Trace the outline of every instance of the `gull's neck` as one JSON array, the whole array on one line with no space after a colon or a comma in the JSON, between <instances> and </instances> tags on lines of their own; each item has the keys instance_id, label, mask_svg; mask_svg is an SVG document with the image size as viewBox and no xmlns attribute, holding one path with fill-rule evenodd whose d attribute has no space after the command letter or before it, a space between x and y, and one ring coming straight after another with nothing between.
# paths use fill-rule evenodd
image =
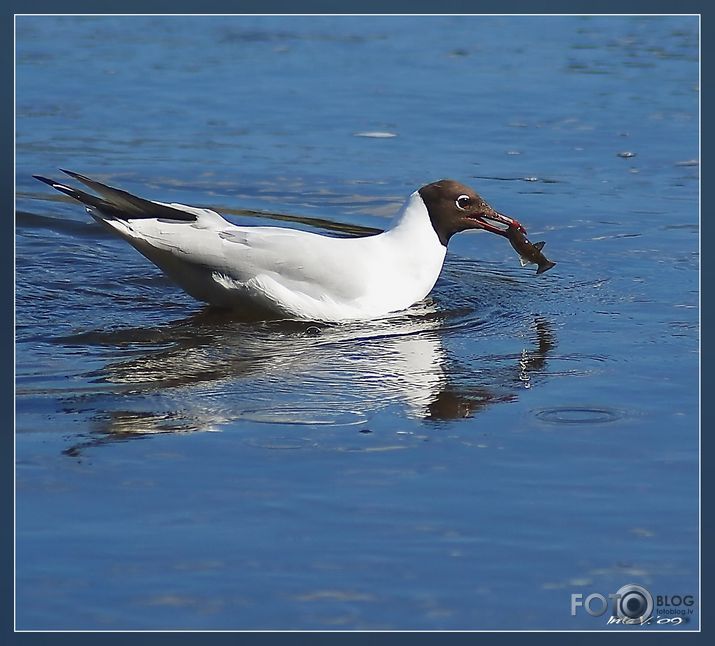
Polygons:
<instances>
[{"instance_id":1,"label":"gull's neck","mask_svg":"<svg viewBox=\"0 0 715 646\"><path fill-rule=\"evenodd\" d=\"M408 198L396 216L391 226L386 233L397 238L407 238L423 244L434 244L444 248L432 224L429 213L419 191L415 191Z\"/></svg>"}]
</instances>

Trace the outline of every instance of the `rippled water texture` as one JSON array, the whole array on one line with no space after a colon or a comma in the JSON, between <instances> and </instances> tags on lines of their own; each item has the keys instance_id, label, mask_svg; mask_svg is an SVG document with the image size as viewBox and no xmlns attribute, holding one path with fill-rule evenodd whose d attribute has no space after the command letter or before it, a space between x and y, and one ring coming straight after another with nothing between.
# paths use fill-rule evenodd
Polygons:
<instances>
[{"instance_id":1,"label":"rippled water texture","mask_svg":"<svg viewBox=\"0 0 715 646\"><path fill-rule=\"evenodd\" d=\"M607 616L571 615L571 594L613 593L628 582L646 586L655 596L698 593L698 23L695 17L345 17L123 18L19 17L17 21L17 211L16 215L17 457L17 621L20 629L213 628L355 629L606 628ZM409 192L442 176L472 184L497 209L518 218L558 265L542 276L522 267L506 240L485 234L454 237L442 277L428 300L383 321L337 325L248 320L201 306L176 288L128 245L99 229L78 206L30 178L33 173L57 177L57 167L73 169L150 198L214 207L236 222L293 226L335 235L360 235L384 228ZM684 624L670 630L698 627L698 602Z\"/></svg>"}]
</instances>

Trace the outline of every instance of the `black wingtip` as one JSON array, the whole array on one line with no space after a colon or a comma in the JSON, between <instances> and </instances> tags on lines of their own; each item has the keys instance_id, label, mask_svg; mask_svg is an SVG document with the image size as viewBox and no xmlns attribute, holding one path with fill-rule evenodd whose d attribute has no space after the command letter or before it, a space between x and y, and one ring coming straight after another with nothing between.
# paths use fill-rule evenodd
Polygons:
<instances>
[{"instance_id":1,"label":"black wingtip","mask_svg":"<svg viewBox=\"0 0 715 646\"><path fill-rule=\"evenodd\" d=\"M99 193L104 197L99 197L40 176L33 176L38 179L88 206L98 208L103 214L125 220L160 218L189 222L197 221L197 216L192 213L140 198L122 190L113 188L91 179L78 173L64 169L58 169L63 173L83 183L95 192Z\"/></svg>"},{"instance_id":2,"label":"black wingtip","mask_svg":"<svg viewBox=\"0 0 715 646\"><path fill-rule=\"evenodd\" d=\"M54 180L38 175L33 175L34 178L71 197L89 206L102 207L107 204L99 198L84 192L65 185Z\"/></svg>"},{"instance_id":3,"label":"black wingtip","mask_svg":"<svg viewBox=\"0 0 715 646\"><path fill-rule=\"evenodd\" d=\"M55 181L45 177L37 175L32 175L32 177L53 187L56 183Z\"/></svg>"}]
</instances>

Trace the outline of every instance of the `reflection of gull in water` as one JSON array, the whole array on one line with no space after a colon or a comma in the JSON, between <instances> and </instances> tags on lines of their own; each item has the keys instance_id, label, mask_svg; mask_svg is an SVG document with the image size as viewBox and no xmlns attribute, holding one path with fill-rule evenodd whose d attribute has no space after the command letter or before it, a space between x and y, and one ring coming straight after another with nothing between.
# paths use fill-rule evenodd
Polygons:
<instances>
[{"instance_id":1,"label":"reflection of gull in water","mask_svg":"<svg viewBox=\"0 0 715 646\"><path fill-rule=\"evenodd\" d=\"M493 403L514 400L522 388L531 386L555 343L548 324L539 318L533 326L536 344L512 356L490 357L482 367L467 369L460 365L458 379L452 373L456 365L444 343L450 324L434 306L425 303L419 310L370 324L322 326L274 321L248 324L231 319L224 313L207 310L198 315L156 330L126 330L88 333L61 340L68 343L109 345L130 351L130 357L110 363L92 375L99 386L93 406L105 410L96 420L96 438L118 439L140 434L218 429L239 419L282 424L320 424L337 426L368 423L375 414L388 407L400 407L407 416L420 419L451 419L471 416Z\"/></svg>"},{"instance_id":2,"label":"reflection of gull in water","mask_svg":"<svg viewBox=\"0 0 715 646\"><path fill-rule=\"evenodd\" d=\"M445 352L438 331L441 321L434 307L426 305L415 315L388 318L370 325L330 325L319 328L313 325L275 321L247 325L210 310L187 321L180 321L163 329L161 348L108 364L94 375L101 382L118 386L121 392L145 394L169 389L190 390L202 400L218 401L224 411L227 403L239 417L256 407L271 406L285 410L293 404L304 410L310 407L336 411L344 408L360 409L362 417L387 402L406 404L410 415L419 417L445 384ZM142 341L138 330L108 333L92 333L76 340L116 344L126 335L132 345ZM148 338L155 338L155 332L148 331Z\"/></svg>"}]
</instances>

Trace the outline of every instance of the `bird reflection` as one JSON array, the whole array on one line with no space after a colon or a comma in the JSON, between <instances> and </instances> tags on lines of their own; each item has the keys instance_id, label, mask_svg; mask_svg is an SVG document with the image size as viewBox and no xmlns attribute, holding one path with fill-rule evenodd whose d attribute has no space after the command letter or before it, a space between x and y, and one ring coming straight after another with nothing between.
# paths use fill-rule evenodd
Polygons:
<instances>
[{"instance_id":1,"label":"bird reflection","mask_svg":"<svg viewBox=\"0 0 715 646\"><path fill-rule=\"evenodd\" d=\"M531 388L532 377L541 374L545 368L548 354L556 345L555 338L548 323L543 318L536 318L533 325L535 342L532 349L523 349L515 364L502 368L495 368L488 373L490 386L482 385L455 389L448 386L439 392L427 408L425 418L435 420L444 420L471 417L492 404L514 401L518 398L518 392L522 387ZM512 359L507 356L496 359Z\"/></svg>"},{"instance_id":2,"label":"bird reflection","mask_svg":"<svg viewBox=\"0 0 715 646\"><path fill-rule=\"evenodd\" d=\"M458 360L449 349L450 332L475 322L464 321L464 314L450 315L427 302L405 314L369 323L321 325L281 321L247 321L210 307L191 317L157 328L89 332L58 340L67 344L111 346L120 356L89 376L99 385L93 406L102 411L95 416L90 435L64 452L75 457L86 447L156 434L218 430L236 420L270 416L271 408L280 409L280 423L309 423L311 419L340 425L339 416L352 415L358 423L389 406L399 406L408 417L431 421L468 418L497 403L514 401L524 388L530 388L543 377L548 355L557 344L549 322L539 317L525 323L528 337L520 353L467 362L462 357ZM67 401L67 408L87 406L87 393L77 402Z\"/></svg>"}]
</instances>

